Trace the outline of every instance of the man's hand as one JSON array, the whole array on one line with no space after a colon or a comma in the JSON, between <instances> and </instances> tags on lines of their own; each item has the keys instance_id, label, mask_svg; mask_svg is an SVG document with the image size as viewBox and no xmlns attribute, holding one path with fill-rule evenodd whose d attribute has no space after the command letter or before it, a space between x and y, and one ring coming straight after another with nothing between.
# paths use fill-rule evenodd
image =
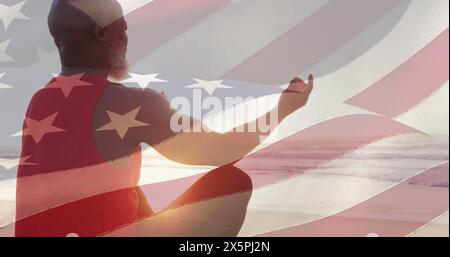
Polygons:
<instances>
[{"instance_id":1,"label":"man's hand","mask_svg":"<svg viewBox=\"0 0 450 257\"><path fill-rule=\"evenodd\" d=\"M285 117L290 114L294 112L304 106L305 106L313 89L314 85L313 76L309 75L308 79L308 83L305 83L302 79L297 77L292 80L291 81L288 87L282 94L280 98L278 107L279 109L279 113L281 117Z\"/></svg>"}]
</instances>

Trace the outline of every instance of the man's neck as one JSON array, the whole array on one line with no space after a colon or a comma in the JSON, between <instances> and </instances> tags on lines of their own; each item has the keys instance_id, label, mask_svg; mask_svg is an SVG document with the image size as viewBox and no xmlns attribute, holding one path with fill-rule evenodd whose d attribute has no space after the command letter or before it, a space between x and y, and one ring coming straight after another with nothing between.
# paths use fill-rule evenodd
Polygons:
<instances>
[{"instance_id":1,"label":"man's neck","mask_svg":"<svg viewBox=\"0 0 450 257\"><path fill-rule=\"evenodd\" d=\"M82 68L77 68L65 66L62 66L60 74L64 76L70 76L80 74L92 75L100 77L107 79L108 77L109 71L102 69Z\"/></svg>"}]
</instances>

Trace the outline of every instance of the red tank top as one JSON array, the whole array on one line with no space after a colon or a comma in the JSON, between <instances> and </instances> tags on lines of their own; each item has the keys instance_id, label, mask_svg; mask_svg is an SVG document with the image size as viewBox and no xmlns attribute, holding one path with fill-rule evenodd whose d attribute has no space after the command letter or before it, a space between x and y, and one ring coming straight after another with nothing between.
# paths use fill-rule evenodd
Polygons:
<instances>
[{"instance_id":1,"label":"red tank top","mask_svg":"<svg viewBox=\"0 0 450 257\"><path fill-rule=\"evenodd\" d=\"M93 136L93 117L97 102L105 89L110 85L109 81L101 77L90 75L68 77L60 76L54 79L34 95L27 110L22 133L22 144L21 163L18 170L16 202L16 221L15 228L16 236L64 236L68 235L89 236L97 236L134 222L144 216L150 215L151 211L142 203L146 200L137 186L140 174L141 154L140 147L133 156L128 156L122 160L108 161L103 160L96 147Z\"/></svg>"}]
</instances>

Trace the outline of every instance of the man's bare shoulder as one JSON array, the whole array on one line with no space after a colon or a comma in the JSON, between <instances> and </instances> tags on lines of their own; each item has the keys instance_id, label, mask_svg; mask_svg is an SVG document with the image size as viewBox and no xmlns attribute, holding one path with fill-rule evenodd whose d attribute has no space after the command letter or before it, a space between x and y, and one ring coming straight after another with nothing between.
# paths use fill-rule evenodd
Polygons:
<instances>
[{"instance_id":1,"label":"man's bare shoulder","mask_svg":"<svg viewBox=\"0 0 450 257\"><path fill-rule=\"evenodd\" d=\"M121 84L116 83L112 83L103 93L101 99L106 103L117 103L118 101L131 102L137 104L148 104L148 102L167 102L167 100L163 94L155 90L151 89L144 89L127 87Z\"/></svg>"},{"instance_id":2,"label":"man's bare shoulder","mask_svg":"<svg viewBox=\"0 0 450 257\"><path fill-rule=\"evenodd\" d=\"M104 90L96 106L93 122L93 130L101 132L95 133L96 141L98 145L109 145L114 144L129 149L133 149L151 135L166 135L163 133L154 133L157 126L159 131L168 130L158 124L158 119L167 115L165 109L168 109L169 103L162 94L152 89L144 89L130 88L119 84L113 83ZM107 130L126 132L119 137L104 132L104 129L98 130L104 126L110 124ZM122 124L124 122L129 124Z\"/></svg>"},{"instance_id":3,"label":"man's bare shoulder","mask_svg":"<svg viewBox=\"0 0 450 257\"><path fill-rule=\"evenodd\" d=\"M112 83L102 94L97 104L95 116L96 116L96 120L99 124L109 119L107 113L116 113L120 115L124 115L133 112L137 112L137 117L141 119L144 122L152 122L156 119L170 115L171 111L169 102L163 94L152 89L146 89L132 88L116 83Z\"/></svg>"}]
</instances>

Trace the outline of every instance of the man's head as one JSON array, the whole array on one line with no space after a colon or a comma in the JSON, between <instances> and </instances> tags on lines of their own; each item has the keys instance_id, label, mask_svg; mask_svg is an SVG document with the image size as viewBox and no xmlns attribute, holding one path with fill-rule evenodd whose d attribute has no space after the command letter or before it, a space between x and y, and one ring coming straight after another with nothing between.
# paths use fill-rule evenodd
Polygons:
<instances>
[{"instance_id":1,"label":"man's head","mask_svg":"<svg viewBox=\"0 0 450 257\"><path fill-rule=\"evenodd\" d=\"M61 58L61 62L63 66L82 69L95 69L107 71L110 76L117 79L123 78L126 74L127 70L126 53L128 41L126 33L127 27L120 4L115 0L54 0L49 14L48 21L49 29L59 50Z\"/></svg>"}]
</instances>

